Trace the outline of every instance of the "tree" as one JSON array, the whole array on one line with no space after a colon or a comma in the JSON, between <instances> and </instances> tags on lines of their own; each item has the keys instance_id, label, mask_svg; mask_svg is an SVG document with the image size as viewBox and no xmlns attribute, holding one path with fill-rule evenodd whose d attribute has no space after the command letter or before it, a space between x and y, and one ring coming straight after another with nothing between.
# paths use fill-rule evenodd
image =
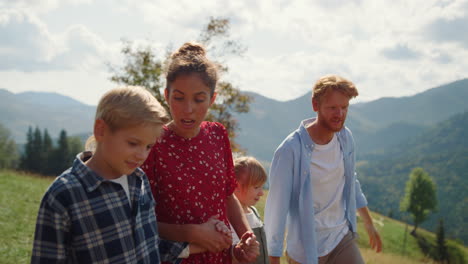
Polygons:
<instances>
[{"instance_id":1,"label":"tree","mask_svg":"<svg viewBox=\"0 0 468 264\"><path fill-rule=\"evenodd\" d=\"M413 215L414 228L411 233L414 235L419 224L426 220L427 217L430 212L435 210L437 206L436 190L435 185L429 175L421 168L414 168L410 174L409 179L406 184L405 195L402 200L400 206L401 211L408 212Z\"/></svg>"},{"instance_id":2,"label":"tree","mask_svg":"<svg viewBox=\"0 0 468 264\"><path fill-rule=\"evenodd\" d=\"M110 80L119 84L143 86L148 89L165 108L169 113L169 109L164 98L165 79L163 75L165 65L167 65L170 52L168 52L162 56L158 56L154 50L149 46L140 48L133 48L131 42L125 42L121 52L125 58L125 65L119 69L111 68L112 75ZM217 97L208 114L205 120L220 122L227 128L233 151L242 151L239 145L235 142L236 132L239 128L237 121L232 117L232 112L244 113L249 111L249 104L252 98L240 92L240 90L227 81L219 80L217 88ZM230 38L230 23L229 19L223 18L215 18L211 17L208 23L202 30L198 39L200 43L204 44L211 56L217 58L214 60L219 66L220 72L226 74L229 69L222 60L224 56L230 55L241 56L245 49L239 42Z\"/></svg>"},{"instance_id":3,"label":"tree","mask_svg":"<svg viewBox=\"0 0 468 264\"><path fill-rule=\"evenodd\" d=\"M15 141L11 138L11 136L10 132L7 128L0 124L0 169L6 169L15 168L17 165L18 159L18 155Z\"/></svg>"},{"instance_id":4,"label":"tree","mask_svg":"<svg viewBox=\"0 0 468 264\"><path fill-rule=\"evenodd\" d=\"M43 136L42 149L41 151L43 163L42 162L41 171L39 171L43 174L47 174L51 173L52 170L51 165L51 160L53 159L52 155L53 151L53 143L47 129L44 129Z\"/></svg>"},{"instance_id":5,"label":"tree","mask_svg":"<svg viewBox=\"0 0 468 264\"><path fill-rule=\"evenodd\" d=\"M71 136L73 137L68 137L69 154L71 162L76 156L76 155L84 150L84 147L83 143L80 138L76 136Z\"/></svg>"},{"instance_id":6,"label":"tree","mask_svg":"<svg viewBox=\"0 0 468 264\"><path fill-rule=\"evenodd\" d=\"M53 165L53 174L59 174L61 173L71 166L72 159L70 153L69 146L69 142L68 140L66 131L62 129L59 136L57 149L55 148L53 156L54 157L51 161Z\"/></svg>"},{"instance_id":7,"label":"tree","mask_svg":"<svg viewBox=\"0 0 468 264\"><path fill-rule=\"evenodd\" d=\"M31 126L29 126L28 129L26 137L27 137L23 155L21 157L20 168L24 170L29 170L29 169L32 165L33 160L32 154L33 156L33 131Z\"/></svg>"},{"instance_id":8,"label":"tree","mask_svg":"<svg viewBox=\"0 0 468 264\"><path fill-rule=\"evenodd\" d=\"M442 263L447 263L449 259L447 246L446 243L445 236L444 223L443 219L440 219L439 222L436 232L436 242L437 240L436 249L436 258Z\"/></svg>"}]
</instances>

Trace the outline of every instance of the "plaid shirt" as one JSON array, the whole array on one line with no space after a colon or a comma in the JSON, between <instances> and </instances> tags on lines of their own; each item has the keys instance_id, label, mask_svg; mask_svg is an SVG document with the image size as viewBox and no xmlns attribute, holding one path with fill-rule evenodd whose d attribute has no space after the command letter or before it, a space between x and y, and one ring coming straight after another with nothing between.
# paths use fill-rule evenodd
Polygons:
<instances>
[{"instance_id":1,"label":"plaid shirt","mask_svg":"<svg viewBox=\"0 0 468 264\"><path fill-rule=\"evenodd\" d=\"M177 257L188 244L159 240L156 216L154 211L155 203L146 175L139 168L128 177L131 205L121 185L102 178L95 173L83 163L82 158L90 158L90 152L78 154L71 169L66 171L54 181L45 194L41 202L37 220L31 263L147 263L156 264L162 261L170 261L178 263Z\"/></svg>"}]
</instances>

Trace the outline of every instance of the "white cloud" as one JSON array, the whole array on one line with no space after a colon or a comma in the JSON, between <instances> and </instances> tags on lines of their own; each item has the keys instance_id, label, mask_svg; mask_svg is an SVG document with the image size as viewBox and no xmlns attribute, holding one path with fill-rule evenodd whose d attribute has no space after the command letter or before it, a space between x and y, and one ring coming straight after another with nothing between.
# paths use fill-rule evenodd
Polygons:
<instances>
[{"instance_id":1,"label":"white cloud","mask_svg":"<svg viewBox=\"0 0 468 264\"><path fill-rule=\"evenodd\" d=\"M119 36L127 36L138 46L149 44L161 53L170 42L176 48L186 41L196 39L201 29L211 15L230 17L232 37L241 41L249 48L244 58L227 57L231 72L227 77L237 86L244 90L256 91L266 96L281 100L293 99L309 91L316 79L326 73L337 73L354 81L360 90L359 100L368 100L386 96L400 96L413 94L444 83L467 77L468 57L468 0L458 1L444 0L386 1L382 0L328 1L290 0L228 1L200 1L144 0L137 2L126 0L93 2L89 1L69 0L64 3L52 0L40 1L47 7L40 11L32 0L19 0L23 8L21 12L15 6L16 14L0 11L0 36L7 34L13 38L0 39L0 69L34 70L38 71L69 72L67 77L74 81L71 71L100 73L92 77L98 83L104 83L109 74L103 64L108 61L115 65L121 65L123 59L119 53L120 45ZM61 29L49 23L64 21L73 4L82 12L98 7L101 11L75 15ZM48 10L61 11L55 20L47 18ZM0 87L5 83L0 77ZM18 34L22 30L29 34ZM100 75L104 80L96 80ZM22 77L28 79L27 74Z\"/></svg>"},{"instance_id":2,"label":"white cloud","mask_svg":"<svg viewBox=\"0 0 468 264\"><path fill-rule=\"evenodd\" d=\"M0 4L0 8L15 8L19 9L26 10L36 13L46 13L57 8L61 5L69 3L76 5L86 3L90 3L94 0L3 0Z\"/></svg>"},{"instance_id":3,"label":"white cloud","mask_svg":"<svg viewBox=\"0 0 468 264\"><path fill-rule=\"evenodd\" d=\"M28 11L16 9L8 9L4 10L0 10L0 35L5 37L0 38L0 70L42 71L47 69L52 70L66 70L80 68L103 68L105 61L113 56L110 54L118 52L114 44L107 44L98 36L82 25L70 25L65 32L54 34L50 32L47 26L35 15Z\"/></svg>"}]
</instances>

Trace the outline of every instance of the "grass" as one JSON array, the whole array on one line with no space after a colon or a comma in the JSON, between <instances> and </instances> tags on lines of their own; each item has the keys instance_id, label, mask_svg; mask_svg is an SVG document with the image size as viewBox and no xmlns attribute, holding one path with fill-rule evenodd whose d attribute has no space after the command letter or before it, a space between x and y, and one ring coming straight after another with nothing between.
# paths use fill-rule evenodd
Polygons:
<instances>
[{"instance_id":1,"label":"grass","mask_svg":"<svg viewBox=\"0 0 468 264\"><path fill-rule=\"evenodd\" d=\"M40 201L45 191L54 178L26 174L10 171L0 171L0 263L28 263L30 259L35 223ZM358 217L358 232L360 236L358 243L366 263L382 264L399 263L403 264L428 263L434 263L422 253L415 238L408 233L405 251L403 247L405 224L378 214L372 213L376 226L383 240L383 252L378 254L369 249L367 235ZM453 241L447 241L452 254L468 255L468 249ZM433 243L436 235L423 229L418 229L418 234ZM256 206L262 217L264 214L264 208L267 192ZM408 232L413 228L408 225ZM283 258L281 263L286 263Z\"/></svg>"},{"instance_id":2,"label":"grass","mask_svg":"<svg viewBox=\"0 0 468 264\"><path fill-rule=\"evenodd\" d=\"M358 243L365 262L369 264L391 264L395 263L404 264L429 263L436 263L429 258L423 253L418 245L418 240L408 233L412 230L412 226L408 225L408 232L406 236L406 245L404 249L403 244L405 233L405 223L398 221L376 213L371 212L374 223L381 237L383 245L383 249L381 253L377 253L369 248L368 240L368 236L364 229L362 221L358 218L358 232L359 236ZM454 254L468 255L468 249L453 241L448 241L449 247L453 250ZM263 218L265 202L269 191L265 191L265 194L257 204L256 207ZM423 229L418 229L417 234L431 241L435 241L435 235ZM286 264L285 258L282 258L280 262ZM464 263L462 260L457 263Z\"/></svg>"},{"instance_id":3,"label":"grass","mask_svg":"<svg viewBox=\"0 0 468 264\"><path fill-rule=\"evenodd\" d=\"M0 263L26 263L30 262L32 244L36 218L41 198L47 188L53 180L53 178L46 178L9 171L0 171L0 257Z\"/></svg>"}]
</instances>

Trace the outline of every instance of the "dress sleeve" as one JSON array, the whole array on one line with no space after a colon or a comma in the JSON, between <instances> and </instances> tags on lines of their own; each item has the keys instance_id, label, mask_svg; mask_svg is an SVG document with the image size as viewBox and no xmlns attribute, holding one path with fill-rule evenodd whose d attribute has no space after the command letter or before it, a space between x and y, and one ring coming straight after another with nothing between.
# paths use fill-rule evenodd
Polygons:
<instances>
[{"instance_id":1,"label":"dress sleeve","mask_svg":"<svg viewBox=\"0 0 468 264\"><path fill-rule=\"evenodd\" d=\"M221 128L223 136L224 149L225 153L225 158L227 170L227 174L226 181L227 185L226 188L226 192L227 196L231 196L237 187L237 181L235 176L234 169L233 157L230 143L227 131L225 127L221 124L217 123Z\"/></svg>"}]
</instances>

